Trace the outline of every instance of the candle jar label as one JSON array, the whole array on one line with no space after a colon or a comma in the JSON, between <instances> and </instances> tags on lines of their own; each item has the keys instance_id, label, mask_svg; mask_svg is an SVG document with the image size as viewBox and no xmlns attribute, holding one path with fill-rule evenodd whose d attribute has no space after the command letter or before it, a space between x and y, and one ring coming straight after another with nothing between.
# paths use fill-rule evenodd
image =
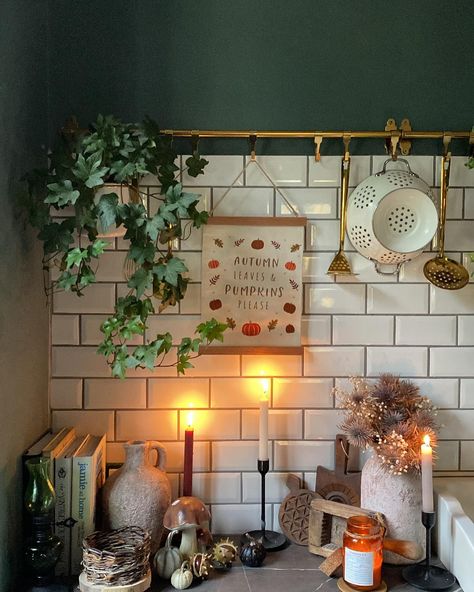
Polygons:
<instances>
[{"instance_id":1,"label":"candle jar label","mask_svg":"<svg viewBox=\"0 0 474 592\"><path fill-rule=\"evenodd\" d=\"M373 580L374 552L362 552L353 550L349 548L345 548L344 579L347 583L362 586L373 586Z\"/></svg>"}]
</instances>

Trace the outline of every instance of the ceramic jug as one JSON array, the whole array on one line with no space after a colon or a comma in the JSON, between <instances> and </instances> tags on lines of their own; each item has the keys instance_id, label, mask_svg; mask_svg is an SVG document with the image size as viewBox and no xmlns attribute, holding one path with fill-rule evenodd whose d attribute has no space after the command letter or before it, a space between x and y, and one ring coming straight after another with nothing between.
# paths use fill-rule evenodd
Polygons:
<instances>
[{"instance_id":1,"label":"ceramic jug","mask_svg":"<svg viewBox=\"0 0 474 592\"><path fill-rule=\"evenodd\" d=\"M105 527L113 529L135 525L151 531L152 545L152 552L156 551L159 547L163 531L163 517L171 501L171 485L165 472L166 456L166 449L161 443L154 441L130 441L124 444L126 455L125 463L107 479L102 492L102 499ZM157 457L154 465L150 460L151 451L156 451Z\"/></svg>"}]
</instances>

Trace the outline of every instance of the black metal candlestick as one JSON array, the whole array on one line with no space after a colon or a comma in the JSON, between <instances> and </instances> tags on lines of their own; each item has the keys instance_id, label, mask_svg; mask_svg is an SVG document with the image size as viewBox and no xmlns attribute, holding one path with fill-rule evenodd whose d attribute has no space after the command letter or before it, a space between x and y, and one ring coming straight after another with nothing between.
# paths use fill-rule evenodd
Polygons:
<instances>
[{"instance_id":1,"label":"black metal candlestick","mask_svg":"<svg viewBox=\"0 0 474 592\"><path fill-rule=\"evenodd\" d=\"M436 516L435 512L422 512L422 523L426 530L426 558L423 562L404 568L403 573L403 577L407 582L415 587L425 590L444 590L452 586L456 581L455 576L445 569L437 566L431 565L431 533L436 521Z\"/></svg>"},{"instance_id":2,"label":"black metal candlestick","mask_svg":"<svg viewBox=\"0 0 474 592\"><path fill-rule=\"evenodd\" d=\"M280 549L286 544L286 537L280 533L266 529L265 494L265 477L269 470L269 460L258 460L256 465L261 476L261 529L248 532L243 536L248 540L249 537L257 540L262 543L266 550L273 551Z\"/></svg>"}]
</instances>

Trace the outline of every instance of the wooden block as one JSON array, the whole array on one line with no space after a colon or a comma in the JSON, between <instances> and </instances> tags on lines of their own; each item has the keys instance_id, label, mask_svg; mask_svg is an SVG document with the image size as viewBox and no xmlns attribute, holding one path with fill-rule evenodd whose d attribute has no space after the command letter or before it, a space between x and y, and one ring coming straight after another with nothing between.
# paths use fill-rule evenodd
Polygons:
<instances>
[{"instance_id":1,"label":"wooden block","mask_svg":"<svg viewBox=\"0 0 474 592\"><path fill-rule=\"evenodd\" d=\"M319 570L329 577L342 565L343 561L343 549L339 548L323 561L319 567Z\"/></svg>"}]
</instances>

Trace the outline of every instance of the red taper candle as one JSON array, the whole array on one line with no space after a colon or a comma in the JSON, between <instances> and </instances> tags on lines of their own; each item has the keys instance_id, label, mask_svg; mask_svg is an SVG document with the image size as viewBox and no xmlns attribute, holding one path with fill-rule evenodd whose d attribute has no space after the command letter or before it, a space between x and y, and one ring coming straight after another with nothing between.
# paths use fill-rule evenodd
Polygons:
<instances>
[{"instance_id":1,"label":"red taper candle","mask_svg":"<svg viewBox=\"0 0 474 592\"><path fill-rule=\"evenodd\" d=\"M184 465L183 488L183 496L192 496L192 485L193 463L193 449L194 431L192 423L193 423L193 416L192 412L188 412L187 425L185 430L184 451Z\"/></svg>"}]
</instances>

